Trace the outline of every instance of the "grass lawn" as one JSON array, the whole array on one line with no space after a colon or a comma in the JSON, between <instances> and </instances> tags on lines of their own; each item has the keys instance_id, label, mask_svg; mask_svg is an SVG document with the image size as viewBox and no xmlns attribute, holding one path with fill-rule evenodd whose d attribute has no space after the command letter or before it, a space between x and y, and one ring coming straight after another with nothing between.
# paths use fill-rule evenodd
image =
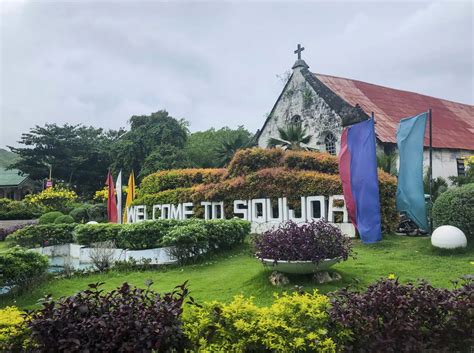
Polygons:
<instances>
[{"instance_id":1,"label":"grass lawn","mask_svg":"<svg viewBox=\"0 0 474 353\"><path fill-rule=\"evenodd\" d=\"M37 300L46 294L51 294L55 297L70 295L86 287L88 283L105 282L104 289L112 289L125 282L143 287L146 280L151 279L154 283L152 287L158 291L167 291L187 280L193 297L199 302L215 300L228 301L235 295L241 293L247 296L254 296L256 304L265 305L271 303L273 292L290 291L296 285L302 286L307 290L316 288L325 293L350 284L362 286L393 273L404 282L424 278L435 286L452 288L451 280L456 280L461 276L474 273L474 246L452 253L439 251L431 247L430 238L415 238L393 235L387 235L381 243L364 245L355 239L356 258L332 267L342 275L342 281L324 285L313 285L310 276L300 276L290 277L291 284L283 288L274 287L268 282L269 271L264 269L263 265L253 257L248 245L200 264L181 267L171 267L139 272L112 272L62 279L52 279L16 298L0 297L0 306L15 305L25 308L31 308L37 305Z\"/></svg>"}]
</instances>

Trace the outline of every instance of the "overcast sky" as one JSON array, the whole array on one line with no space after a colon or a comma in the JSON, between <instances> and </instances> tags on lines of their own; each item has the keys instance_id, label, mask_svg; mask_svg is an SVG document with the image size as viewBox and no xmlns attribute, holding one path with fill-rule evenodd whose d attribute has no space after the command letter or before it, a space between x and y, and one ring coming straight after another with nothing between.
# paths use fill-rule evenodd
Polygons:
<instances>
[{"instance_id":1,"label":"overcast sky","mask_svg":"<svg viewBox=\"0 0 474 353\"><path fill-rule=\"evenodd\" d=\"M0 67L0 147L15 145L21 134L33 126L47 123L79 123L107 128L126 127L129 117L165 109L174 117L188 119L192 131L215 127L243 125L253 132L260 127L282 89L282 83L277 77L290 69L295 60L293 52L298 42L304 45L303 58L314 72L340 76L430 95L474 105L473 81L474 41L473 6L471 1L427 2L242 2L202 2L100 1L0 1L1 58Z\"/></svg>"}]
</instances>

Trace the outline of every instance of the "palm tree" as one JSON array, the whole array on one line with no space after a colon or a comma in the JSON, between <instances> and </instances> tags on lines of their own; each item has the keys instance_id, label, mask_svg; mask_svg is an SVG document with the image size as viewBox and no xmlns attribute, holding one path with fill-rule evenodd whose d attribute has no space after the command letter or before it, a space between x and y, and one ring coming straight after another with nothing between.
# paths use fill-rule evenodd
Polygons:
<instances>
[{"instance_id":1,"label":"palm tree","mask_svg":"<svg viewBox=\"0 0 474 353\"><path fill-rule=\"evenodd\" d=\"M311 150L311 148L307 146L301 146L306 145L312 140L312 135L307 135L306 129L302 127L301 123L294 123L289 125L285 128L278 128L279 138L271 138L268 143L268 147L276 147L278 146L286 150Z\"/></svg>"},{"instance_id":2,"label":"palm tree","mask_svg":"<svg viewBox=\"0 0 474 353\"><path fill-rule=\"evenodd\" d=\"M396 151L392 151L387 153L382 151L381 151L377 153L377 163L378 167L382 169L384 171L392 175L397 175L397 161L398 155Z\"/></svg>"},{"instance_id":3,"label":"palm tree","mask_svg":"<svg viewBox=\"0 0 474 353\"><path fill-rule=\"evenodd\" d=\"M252 139L250 139L246 136L241 135L233 136L233 137L227 141L223 141L220 145L216 146L215 151L217 156L219 160L219 165L224 166L228 164L236 152L240 149L251 147L252 143Z\"/></svg>"}]
</instances>

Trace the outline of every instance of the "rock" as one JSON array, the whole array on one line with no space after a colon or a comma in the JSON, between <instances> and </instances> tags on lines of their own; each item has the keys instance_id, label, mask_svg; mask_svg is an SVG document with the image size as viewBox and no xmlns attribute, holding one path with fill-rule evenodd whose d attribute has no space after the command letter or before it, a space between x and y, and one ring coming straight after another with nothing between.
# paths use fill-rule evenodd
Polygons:
<instances>
[{"instance_id":1,"label":"rock","mask_svg":"<svg viewBox=\"0 0 474 353\"><path fill-rule=\"evenodd\" d=\"M289 284L289 279L283 274L275 271L270 275L269 279L273 286L281 286Z\"/></svg>"},{"instance_id":2,"label":"rock","mask_svg":"<svg viewBox=\"0 0 474 353\"><path fill-rule=\"evenodd\" d=\"M436 228L432 234L431 238L431 242L434 247L445 249L453 249L467 246L467 239L465 235L459 228L453 226L447 225Z\"/></svg>"},{"instance_id":3,"label":"rock","mask_svg":"<svg viewBox=\"0 0 474 353\"><path fill-rule=\"evenodd\" d=\"M316 272L313 277L315 282L318 284L322 284L327 283L333 281L333 280L327 271L324 271L320 272Z\"/></svg>"},{"instance_id":4,"label":"rock","mask_svg":"<svg viewBox=\"0 0 474 353\"><path fill-rule=\"evenodd\" d=\"M94 221L90 221L85 224L98 224L98 222Z\"/></svg>"}]
</instances>

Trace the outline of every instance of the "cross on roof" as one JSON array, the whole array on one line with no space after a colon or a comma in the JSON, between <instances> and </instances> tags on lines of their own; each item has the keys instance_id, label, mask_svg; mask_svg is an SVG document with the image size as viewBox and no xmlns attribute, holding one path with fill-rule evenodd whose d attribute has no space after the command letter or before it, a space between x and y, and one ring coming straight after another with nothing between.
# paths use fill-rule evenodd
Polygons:
<instances>
[{"instance_id":1,"label":"cross on roof","mask_svg":"<svg viewBox=\"0 0 474 353\"><path fill-rule=\"evenodd\" d=\"M306 48L302 47L301 46L299 43L297 46L297 49L293 52L298 55L298 60L301 60L301 52Z\"/></svg>"}]
</instances>

